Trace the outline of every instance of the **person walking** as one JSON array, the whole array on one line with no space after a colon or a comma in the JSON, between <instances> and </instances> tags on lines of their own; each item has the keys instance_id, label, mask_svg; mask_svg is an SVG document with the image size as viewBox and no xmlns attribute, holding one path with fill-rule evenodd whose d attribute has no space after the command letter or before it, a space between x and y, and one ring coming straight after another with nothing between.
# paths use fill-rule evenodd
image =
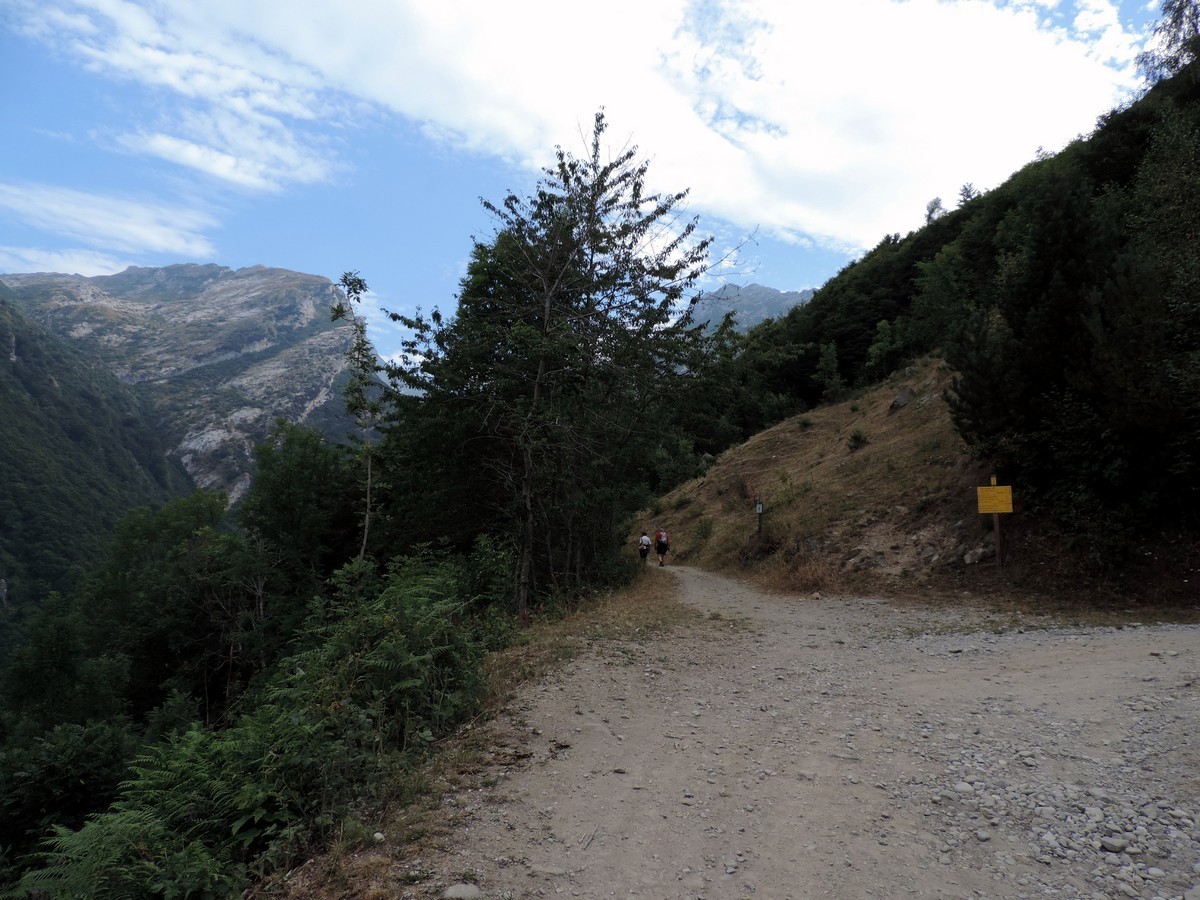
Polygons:
<instances>
[{"instance_id":1,"label":"person walking","mask_svg":"<svg viewBox=\"0 0 1200 900\"><path fill-rule=\"evenodd\" d=\"M670 548L670 541L668 533L663 529L657 529L655 540L655 548L660 567L665 566L665 556Z\"/></svg>"},{"instance_id":2,"label":"person walking","mask_svg":"<svg viewBox=\"0 0 1200 900\"><path fill-rule=\"evenodd\" d=\"M639 553L642 564L646 563L652 543L650 538L647 532L643 531L638 541Z\"/></svg>"}]
</instances>

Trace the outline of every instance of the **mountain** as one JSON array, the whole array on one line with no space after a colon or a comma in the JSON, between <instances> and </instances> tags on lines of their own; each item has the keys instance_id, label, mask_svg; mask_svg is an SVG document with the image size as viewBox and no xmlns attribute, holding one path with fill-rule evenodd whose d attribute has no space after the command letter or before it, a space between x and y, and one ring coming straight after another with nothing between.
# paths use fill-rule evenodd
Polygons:
<instances>
[{"instance_id":1,"label":"mountain","mask_svg":"<svg viewBox=\"0 0 1200 900\"><path fill-rule=\"evenodd\" d=\"M223 490L236 501L248 488L255 445L263 440L277 417L312 424L328 433L344 433L349 427L339 388L353 331L349 322L330 323L329 310L339 290L327 278L260 266L236 270L216 265L176 265L160 268L132 267L116 275L92 277L43 273L0 276L24 314L80 351L91 355L147 404L169 453L200 487Z\"/></svg>"},{"instance_id":2,"label":"mountain","mask_svg":"<svg viewBox=\"0 0 1200 900\"><path fill-rule=\"evenodd\" d=\"M756 284L742 286L727 284L717 291L702 294L693 310L694 320L698 323L708 323L709 330L715 330L726 313L734 312L736 316L735 324L738 331L745 331L769 318L779 318L795 307L806 303L816 292L811 289L800 291L782 291Z\"/></svg>"},{"instance_id":3,"label":"mountain","mask_svg":"<svg viewBox=\"0 0 1200 900\"><path fill-rule=\"evenodd\" d=\"M0 288L0 496L0 611L9 609L52 590L65 591L81 569L101 555L118 517L132 507L158 504L192 487L182 468L170 460L155 419L142 398L95 359L68 341L55 337L25 315L4 286Z\"/></svg>"}]
</instances>

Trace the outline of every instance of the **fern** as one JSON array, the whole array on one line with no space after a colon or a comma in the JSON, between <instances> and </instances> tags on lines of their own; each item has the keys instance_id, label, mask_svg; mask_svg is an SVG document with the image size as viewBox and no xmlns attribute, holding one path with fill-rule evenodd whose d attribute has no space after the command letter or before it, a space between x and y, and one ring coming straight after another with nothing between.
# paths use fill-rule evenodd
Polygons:
<instances>
[{"instance_id":1,"label":"fern","mask_svg":"<svg viewBox=\"0 0 1200 900\"><path fill-rule=\"evenodd\" d=\"M21 891L41 890L49 897L228 897L242 891L252 875L284 864L307 845L325 838L360 804L379 795L387 786L389 774L473 712L481 696L481 648L463 624L462 568L422 555L393 564L381 591L347 566L332 598L300 643L308 648L289 658L265 690L265 702L222 732L196 727L156 746L134 762L117 804L76 831L59 827L39 857L43 867L28 873L18 886Z\"/></svg>"}]
</instances>

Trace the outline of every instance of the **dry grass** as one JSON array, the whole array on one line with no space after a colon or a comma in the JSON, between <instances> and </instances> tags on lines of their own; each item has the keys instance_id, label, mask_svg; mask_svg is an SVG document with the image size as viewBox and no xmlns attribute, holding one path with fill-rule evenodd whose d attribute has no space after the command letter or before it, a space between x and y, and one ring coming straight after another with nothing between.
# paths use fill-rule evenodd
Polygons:
<instances>
[{"instance_id":1,"label":"dry grass","mask_svg":"<svg viewBox=\"0 0 1200 900\"><path fill-rule=\"evenodd\" d=\"M963 561L968 550L993 548L992 518L977 513L975 486L988 483L989 469L972 457L954 429L945 397L954 375L939 359L916 361L882 385L846 401L792 417L724 453L703 476L681 485L630 522L632 534L660 525L670 531L676 560L749 579L762 589L782 592L855 591L933 602L985 602L1077 616L1087 611L1120 619L1193 621L1200 617L1194 584L1200 583L1200 545L1193 540L1156 548L1153 563L1122 573L1106 572L1067 538L1055 534L1021 509L1021 485L1013 485L1018 514L1002 517L1005 566L999 569L992 554L976 565ZM765 505L761 522L754 512L756 499Z\"/></svg>"},{"instance_id":2,"label":"dry grass","mask_svg":"<svg viewBox=\"0 0 1200 900\"><path fill-rule=\"evenodd\" d=\"M680 486L638 517L638 532L645 523L663 524L672 534L677 559L709 569L742 572L764 588L792 591L840 589L862 585L861 567L843 565L858 546L887 557L880 567L895 575L924 573L912 555L935 542L945 553L982 536L973 511L981 470L954 433L943 394L953 377L938 361L926 359L877 388L853 399L793 417L723 454L704 476ZM920 536L914 552L912 536L922 526L939 530ZM760 521L754 510L756 500L765 507ZM904 393L910 398L905 405L893 404Z\"/></svg>"},{"instance_id":3,"label":"dry grass","mask_svg":"<svg viewBox=\"0 0 1200 900\"><path fill-rule=\"evenodd\" d=\"M645 640L658 635L673 626L695 619L696 613L680 602L674 580L655 577L646 570L626 589L608 594L599 594L561 618L547 618L534 624L515 645L490 656L486 664L489 709L506 701L521 683L539 678L573 656L583 647L598 641Z\"/></svg>"}]
</instances>

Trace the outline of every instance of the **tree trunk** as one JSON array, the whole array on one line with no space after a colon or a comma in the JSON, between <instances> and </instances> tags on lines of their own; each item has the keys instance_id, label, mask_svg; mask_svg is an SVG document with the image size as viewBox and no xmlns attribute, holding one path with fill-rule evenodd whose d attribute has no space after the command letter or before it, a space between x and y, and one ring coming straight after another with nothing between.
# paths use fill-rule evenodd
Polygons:
<instances>
[{"instance_id":1,"label":"tree trunk","mask_svg":"<svg viewBox=\"0 0 1200 900\"><path fill-rule=\"evenodd\" d=\"M363 534L359 557L360 561L365 558L372 510L372 457L371 446L369 442L365 444L366 458L366 479L365 508L363 522Z\"/></svg>"},{"instance_id":2,"label":"tree trunk","mask_svg":"<svg viewBox=\"0 0 1200 900\"><path fill-rule=\"evenodd\" d=\"M529 610L530 578L534 546L533 477L533 466L532 453L527 445L522 449L523 471L521 493L522 515L522 531L515 583L515 597L518 617L522 627L529 624Z\"/></svg>"}]
</instances>

